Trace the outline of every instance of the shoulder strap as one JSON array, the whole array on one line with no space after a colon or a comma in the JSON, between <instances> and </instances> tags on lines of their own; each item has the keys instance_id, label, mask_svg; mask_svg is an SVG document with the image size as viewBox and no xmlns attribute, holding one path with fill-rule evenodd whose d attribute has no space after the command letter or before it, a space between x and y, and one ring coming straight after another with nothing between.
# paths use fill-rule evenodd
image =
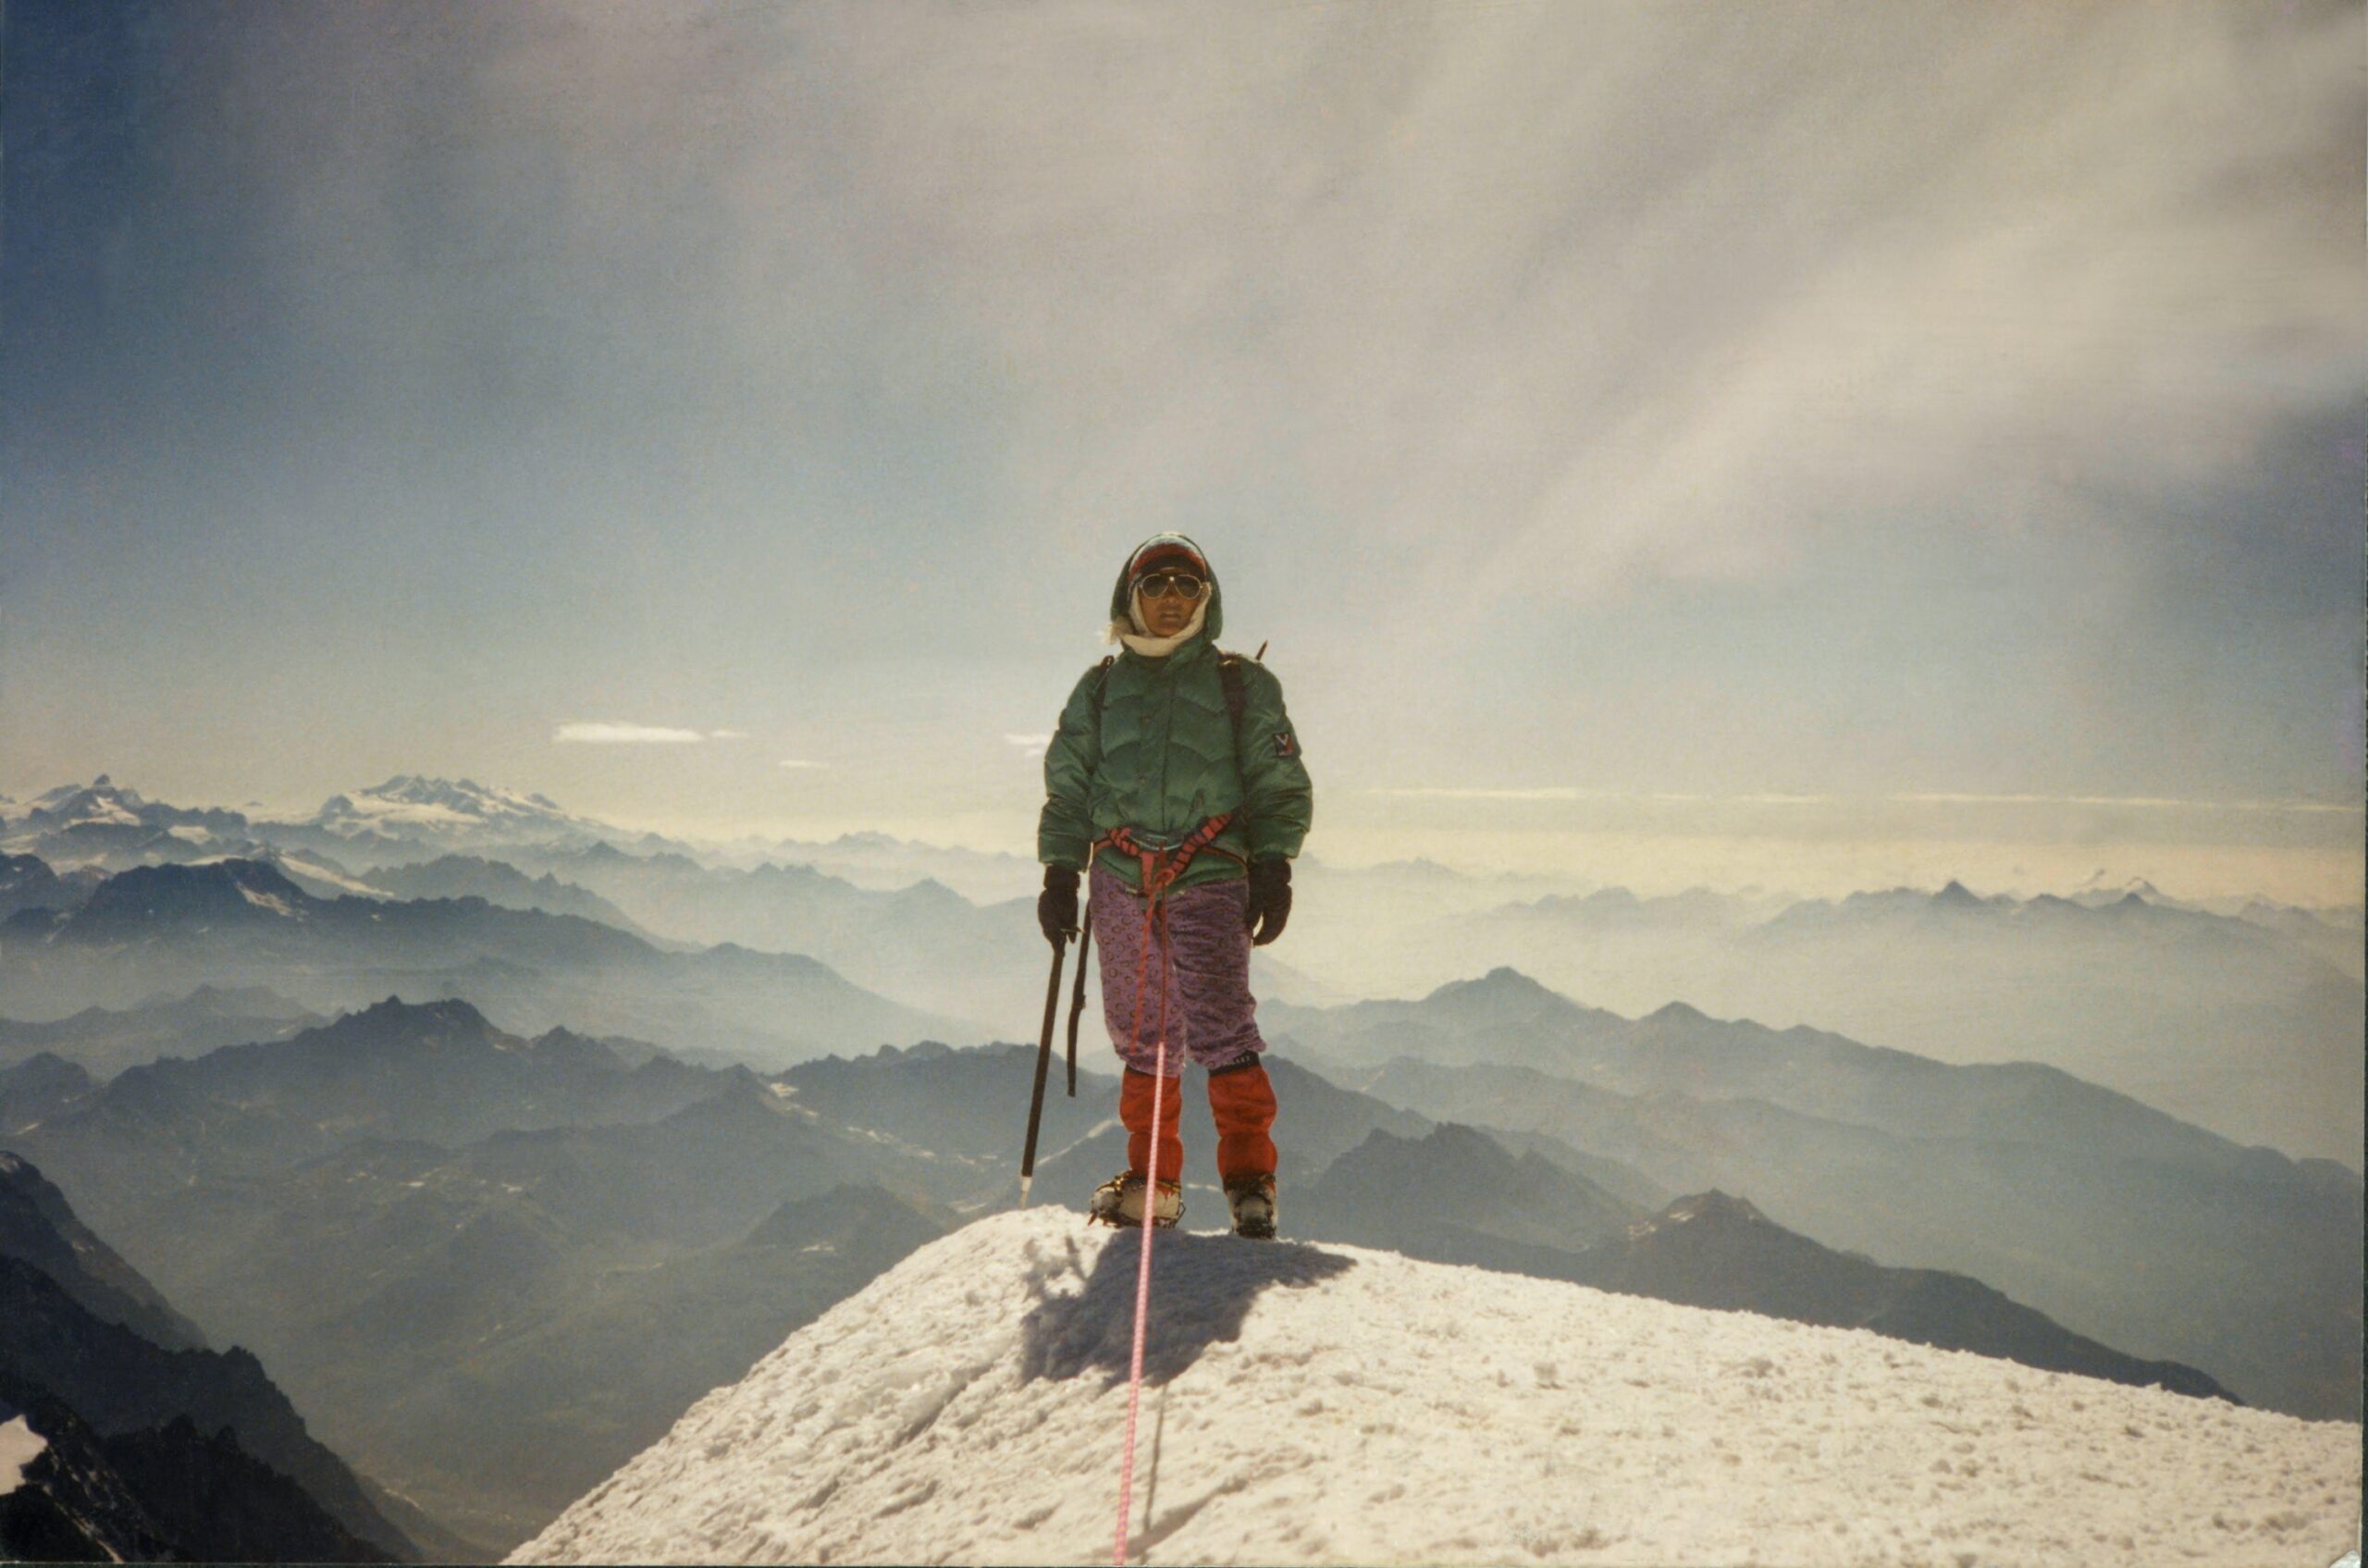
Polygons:
<instances>
[{"instance_id":1,"label":"shoulder strap","mask_svg":"<svg viewBox=\"0 0 2368 1568\"><path fill-rule=\"evenodd\" d=\"M1100 662L1098 674L1092 691L1092 710L1097 722L1103 710L1104 695L1110 670L1116 656L1104 656Z\"/></svg>"},{"instance_id":2,"label":"shoulder strap","mask_svg":"<svg viewBox=\"0 0 2368 1568\"><path fill-rule=\"evenodd\" d=\"M1241 664L1244 657L1237 653L1220 652L1218 667L1221 684L1228 711L1237 765L1246 754L1243 749L1241 730L1246 697ZM1246 831L1251 824L1247 799L1235 813Z\"/></svg>"},{"instance_id":3,"label":"shoulder strap","mask_svg":"<svg viewBox=\"0 0 2368 1568\"><path fill-rule=\"evenodd\" d=\"M1237 753L1240 748L1240 732L1246 700L1243 677L1240 666L1242 657L1236 653L1221 652L1219 656L1218 672L1236 742Z\"/></svg>"}]
</instances>

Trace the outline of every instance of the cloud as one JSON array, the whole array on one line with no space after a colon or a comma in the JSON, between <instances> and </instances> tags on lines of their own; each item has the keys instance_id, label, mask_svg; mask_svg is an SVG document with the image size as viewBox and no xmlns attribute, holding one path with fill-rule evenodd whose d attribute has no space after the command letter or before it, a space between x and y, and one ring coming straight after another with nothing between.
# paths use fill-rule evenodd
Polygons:
<instances>
[{"instance_id":1,"label":"cloud","mask_svg":"<svg viewBox=\"0 0 2368 1568\"><path fill-rule=\"evenodd\" d=\"M1053 737L1052 731L1039 734L1016 734L1006 733L1004 737L1006 742L1032 757L1041 756L1048 749L1050 741Z\"/></svg>"},{"instance_id":2,"label":"cloud","mask_svg":"<svg viewBox=\"0 0 2368 1568\"><path fill-rule=\"evenodd\" d=\"M2037 805L2363 815L2362 805L2299 800L2209 799L2024 793L1896 792L1868 797L1840 794L1656 792L1550 786L1525 788L1426 786L1371 786L1362 794L1425 798L1631 802L1685 802L1722 805L1790 805L1815 807L1844 805L1868 798L1900 804L2030 806Z\"/></svg>"},{"instance_id":3,"label":"cloud","mask_svg":"<svg viewBox=\"0 0 2368 1568\"><path fill-rule=\"evenodd\" d=\"M860 446L867 420L993 426L967 481L1000 487L973 528L1041 560L1106 543L1113 516L1165 526L1247 495L1293 523L1255 541L1266 563L1329 572L1344 602L1371 586L1454 611L1447 636L1507 593L1586 603L1651 579L1724 579L1780 573L1836 523L1963 528L2012 539L2103 512L2125 531L2153 526L2141 500L2255 465L2265 431L2359 395L2360 19L2355 5L2081 6L1846 0L1753 10L1617 4L685 7L586 3L459 11L438 28L390 31L343 7L299 19L330 82L273 143L303 327L339 342L376 334L387 352L343 356L449 402L453 368L486 365L567 398L636 396L704 431L827 424ZM447 128L373 140L352 129L357 95L376 122L406 80L447 78ZM598 335L504 338L487 359L484 323L598 310ZM275 84L312 78L275 56L248 68Z\"/></svg>"},{"instance_id":4,"label":"cloud","mask_svg":"<svg viewBox=\"0 0 2368 1568\"><path fill-rule=\"evenodd\" d=\"M1576 800L1598 793L1566 787L1511 788L1425 786L1370 787L1364 793L1387 796L1451 798L1524 799L1538 800Z\"/></svg>"},{"instance_id":5,"label":"cloud","mask_svg":"<svg viewBox=\"0 0 2368 1568\"><path fill-rule=\"evenodd\" d=\"M797 769L820 769L827 768L828 764L820 761L796 759L783 759L779 764L782 768Z\"/></svg>"},{"instance_id":6,"label":"cloud","mask_svg":"<svg viewBox=\"0 0 2368 1568\"><path fill-rule=\"evenodd\" d=\"M1891 795L1887 799L1909 803L1992 804L2037 804L2260 812L2362 814L2362 805L2297 800L2202 799L2144 796L2114 796L2016 794L1917 793Z\"/></svg>"},{"instance_id":7,"label":"cloud","mask_svg":"<svg viewBox=\"0 0 2368 1568\"><path fill-rule=\"evenodd\" d=\"M1225 476L1298 500L1308 560L1336 561L1344 599L1367 583L1451 608L1450 634L1509 593L1586 602L1651 578L1742 578L1784 571L1811 537L1841 522L1946 525L2008 538L2088 521L2143 535L2146 500L2247 467L2275 424L2343 403L2360 389L2357 8L2000 6L1853 3L1759 12L1631 6L855 9L787 14L811 130L837 150L839 260L948 314L1013 394L1005 463L1025 509L1061 535L1098 537L1112 514L1166 520ZM747 141L720 186L748 240L791 231L810 198L807 135ZM1372 548L1343 558L1322 544L1347 530ZM896 347L903 374L945 371Z\"/></svg>"},{"instance_id":8,"label":"cloud","mask_svg":"<svg viewBox=\"0 0 2368 1568\"><path fill-rule=\"evenodd\" d=\"M577 722L560 724L553 735L554 741L604 744L697 744L709 740L734 741L749 738L749 731L725 728L712 729L703 732L695 729L612 722Z\"/></svg>"},{"instance_id":9,"label":"cloud","mask_svg":"<svg viewBox=\"0 0 2368 1568\"><path fill-rule=\"evenodd\" d=\"M707 737L696 730L610 722L576 722L560 724L554 734L553 741L604 744L685 744L701 742Z\"/></svg>"},{"instance_id":10,"label":"cloud","mask_svg":"<svg viewBox=\"0 0 2368 1568\"><path fill-rule=\"evenodd\" d=\"M1836 796L1755 793L1726 795L1695 792L1648 792L1552 786L1507 788L1444 786L1367 787L1363 793L1387 796L1443 798L1572 801L1580 800L1823 805L1844 798Z\"/></svg>"}]
</instances>

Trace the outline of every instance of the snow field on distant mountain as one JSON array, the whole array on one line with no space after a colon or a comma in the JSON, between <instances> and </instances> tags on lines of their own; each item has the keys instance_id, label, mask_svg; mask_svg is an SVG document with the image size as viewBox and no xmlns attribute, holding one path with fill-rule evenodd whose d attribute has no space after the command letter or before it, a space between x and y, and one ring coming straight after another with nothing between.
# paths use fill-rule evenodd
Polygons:
<instances>
[{"instance_id":1,"label":"snow field on distant mountain","mask_svg":"<svg viewBox=\"0 0 2368 1568\"><path fill-rule=\"evenodd\" d=\"M1222 1234L1171 1232L1157 1239L1135 1495L1137 1554L1146 1562L1349 1562L2325 1563L2358 1540L2361 1429L2069 1376L1877 1336L1684 1306L1347 1246L1244 1242ZM1138 1236L1087 1228L1074 1212L1042 1210L992 1216L922 1249L690 1409L670 1431L512 1556L511 1562L1107 1562L1115 1522Z\"/></svg>"}]
</instances>

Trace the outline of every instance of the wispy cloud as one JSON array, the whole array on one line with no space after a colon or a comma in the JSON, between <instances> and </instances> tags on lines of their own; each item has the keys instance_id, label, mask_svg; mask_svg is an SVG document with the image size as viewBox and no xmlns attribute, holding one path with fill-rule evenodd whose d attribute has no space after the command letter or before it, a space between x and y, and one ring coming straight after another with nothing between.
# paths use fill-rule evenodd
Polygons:
<instances>
[{"instance_id":1,"label":"wispy cloud","mask_svg":"<svg viewBox=\"0 0 2368 1568\"><path fill-rule=\"evenodd\" d=\"M1005 741L1030 756L1042 756L1048 748L1053 733L1045 732L1039 734L1018 734L1006 733L1004 737Z\"/></svg>"},{"instance_id":2,"label":"wispy cloud","mask_svg":"<svg viewBox=\"0 0 2368 1568\"><path fill-rule=\"evenodd\" d=\"M797 769L825 769L829 764L815 760L797 759L782 759L779 764L782 768Z\"/></svg>"},{"instance_id":3,"label":"wispy cloud","mask_svg":"<svg viewBox=\"0 0 2368 1568\"><path fill-rule=\"evenodd\" d=\"M1445 786L1408 786L1404 787L1370 787L1365 793L1384 796L1456 798L1572 800L1608 792L1592 792L1564 787L1518 788L1452 787Z\"/></svg>"},{"instance_id":4,"label":"wispy cloud","mask_svg":"<svg viewBox=\"0 0 2368 1568\"><path fill-rule=\"evenodd\" d=\"M2064 796L2031 794L1982 794L1933 792L1893 795L1887 799L1913 803L1980 804L2029 804L2261 812L2362 814L2362 805L2300 800L2211 799L2144 796Z\"/></svg>"},{"instance_id":5,"label":"wispy cloud","mask_svg":"<svg viewBox=\"0 0 2368 1568\"><path fill-rule=\"evenodd\" d=\"M1947 805L2066 806L2262 812L2363 814L2362 805L2299 800L2214 799L2018 793L1902 792L1881 795L1751 793L1649 792L1568 787L1503 788L1448 786L1369 786L1364 794L1405 797L1525 800L1644 802L1687 802L1709 804L1830 806L1868 802Z\"/></svg>"},{"instance_id":6,"label":"wispy cloud","mask_svg":"<svg viewBox=\"0 0 2368 1568\"><path fill-rule=\"evenodd\" d=\"M841 128L859 175L832 210L854 253L941 302L998 347L1034 404L1007 463L1056 528L1092 529L1116 511L1168 508L1218 470L1280 464L1375 543L1350 570L1483 608L1506 592L1590 600L1645 578L1748 578L1782 569L1838 514L1956 506L1973 484L1992 499L1969 527L2009 534L2052 526L2055 476L2150 494L2243 470L2266 423L2355 395L2360 309L2353 226L2298 222L2306 192L2334 201L2358 111L2354 10L2299 10L2276 27L2214 7L1835 6L1752 23L1717 10L1572 6L1475 7L1448 26L1382 7L1214 7L794 13L785 70L831 62L770 113ZM783 233L812 192L795 133L750 139L751 156L714 180L750 238ZM650 70L638 9L594 13L628 102ZM1174 93L1161 116L1132 114L1151 56L1178 81L1226 82L1226 93ZM755 335L783 330L771 290L730 296ZM982 53L1005 62L1010 91L985 98L963 90Z\"/></svg>"},{"instance_id":7,"label":"wispy cloud","mask_svg":"<svg viewBox=\"0 0 2368 1568\"><path fill-rule=\"evenodd\" d=\"M649 279L651 299L700 304L611 313L586 358L629 345L653 398L719 382L719 364L804 360L859 322L906 388L983 375L941 357L943 333L973 339L1017 406L1001 466L1048 549L1101 535L1112 514L1165 517L1217 473L1283 474L1368 546L1352 560L1309 537L1347 576L1484 607L1500 593L1590 600L1649 578L1743 578L1782 569L1837 514L1927 512L1987 535L2051 528L2058 476L2150 493L2246 472L2264 426L2357 395L2357 221L2304 216L2356 211L2357 9L2134 6L1811 6L1779 15L1614 5L1415 6L748 7L654 22L643 5L585 3L550 29L533 8L466 8L431 38L464 38L494 130L461 122L441 152L455 211L506 227L539 195L543 156L579 171L563 220L518 228L517 274L419 278L387 260L416 253L401 192L425 153L415 137L339 142L334 159L293 135L282 158L297 255L344 270L358 253L376 312L319 290L296 298L396 347L474 344L485 290L578 290L582 278ZM324 7L305 34L330 59L390 57L394 81L424 68L344 7ZM688 177L703 194L691 212L641 199L650 185ZM912 339L872 321L881 301L914 309ZM972 92L980 58L996 59L1006 91ZM792 267L813 286L784 301L776 280Z\"/></svg>"},{"instance_id":8,"label":"wispy cloud","mask_svg":"<svg viewBox=\"0 0 2368 1568\"><path fill-rule=\"evenodd\" d=\"M748 738L748 732L735 729L715 729L708 732L708 738L718 740L740 740Z\"/></svg>"},{"instance_id":9,"label":"wispy cloud","mask_svg":"<svg viewBox=\"0 0 2368 1568\"><path fill-rule=\"evenodd\" d=\"M554 734L553 741L602 744L685 744L701 742L708 737L697 730L612 722L575 722L559 724Z\"/></svg>"},{"instance_id":10,"label":"wispy cloud","mask_svg":"<svg viewBox=\"0 0 2368 1568\"><path fill-rule=\"evenodd\" d=\"M1387 796L1450 798L1526 800L1584 800L1817 805L1835 803L1851 797L1826 794L1807 795L1763 793L1719 794L1697 792L1649 792L1553 786L1505 788L1446 786L1367 787L1364 793Z\"/></svg>"}]
</instances>

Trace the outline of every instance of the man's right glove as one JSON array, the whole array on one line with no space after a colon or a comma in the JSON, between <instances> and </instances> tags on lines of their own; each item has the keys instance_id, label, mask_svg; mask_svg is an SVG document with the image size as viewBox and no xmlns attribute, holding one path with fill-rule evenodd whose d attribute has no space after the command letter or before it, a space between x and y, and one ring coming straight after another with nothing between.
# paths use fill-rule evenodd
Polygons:
<instances>
[{"instance_id":1,"label":"man's right glove","mask_svg":"<svg viewBox=\"0 0 2368 1568\"><path fill-rule=\"evenodd\" d=\"M1067 937L1078 934L1079 873L1072 869L1057 866L1046 866L1043 889L1038 902L1039 921L1048 942L1056 946L1062 945Z\"/></svg>"}]
</instances>

